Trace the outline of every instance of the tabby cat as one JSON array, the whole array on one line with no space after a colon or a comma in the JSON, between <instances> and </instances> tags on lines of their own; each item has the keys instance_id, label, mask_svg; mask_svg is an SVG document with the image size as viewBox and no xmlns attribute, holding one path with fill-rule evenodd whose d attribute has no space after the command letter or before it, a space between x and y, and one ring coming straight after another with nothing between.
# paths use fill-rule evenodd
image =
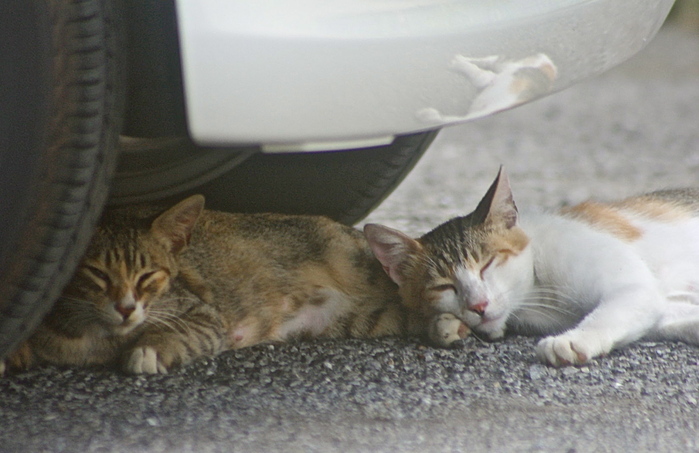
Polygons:
<instances>
[{"instance_id":1,"label":"tabby cat","mask_svg":"<svg viewBox=\"0 0 699 453\"><path fill-rule=\"evenodd\" d=\"M399 289L407 306L428 316L441 316L445 323L465 324L477 334L492 339L502 338L507 328L519 333L546 336L537 344L538 357L553 365L581 364L637 339L677 340L699 345L699 190L671 190L656 192L612 203L587 202L552 213L518 214L506 173L502 170L473 213L448 221L418 239L413 239L397 231L378 225L365 225L365 233L375 254ZM453 328L443 334L432 334L433 341L446 346L458 338Z\"/></svg>"},{"instance_id":2,"label":"tabby cat","mask_svg":"<svg viewBox=\"0 0 699 453\"><path fill-rule=\"evenodd\" d=\"M394 283L384 273L361 232L322 217L267 214L233 214L204 210L204 197L195 194L162 213L152 208L123 208L105 214L92 239L80 268L40 327L2 366L21 370L40 362L63 365L120 364L130 373L164 373L175 366L185 364L198 357L215 355L225 350L298 337L371 337L420 333L425 324L403 308ZM439 319L434 320L437 329L441 332Z\"/></svg>"}]
</instances>

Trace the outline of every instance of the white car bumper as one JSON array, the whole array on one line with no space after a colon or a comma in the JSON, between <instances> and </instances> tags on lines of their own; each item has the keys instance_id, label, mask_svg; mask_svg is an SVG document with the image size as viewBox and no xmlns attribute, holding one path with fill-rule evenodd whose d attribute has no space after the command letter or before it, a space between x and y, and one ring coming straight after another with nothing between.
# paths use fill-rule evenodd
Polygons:
<instances>
[{"instance_id":1,"label":"white car bumper","mask_svg":"<svg viewBox=\"0 0 699 453\"><path fill-rule=\"evenodd\" d=\"M432 129L484 116L542 96L612 67L642 49L658 30L672 5L672 0L328 0L301 0L281 2L274 0L176 0L188 123L192 139L203 145L260 144L269 151L345 148L390 142L394 135Z\"/></svg>"}]
</instances>

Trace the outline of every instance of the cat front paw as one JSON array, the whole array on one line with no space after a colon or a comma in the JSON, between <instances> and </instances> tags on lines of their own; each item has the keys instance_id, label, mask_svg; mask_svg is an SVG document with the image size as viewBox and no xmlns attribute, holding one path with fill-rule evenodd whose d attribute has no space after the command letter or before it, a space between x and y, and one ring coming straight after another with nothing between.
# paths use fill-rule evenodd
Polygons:
<instances>
[{"instance_id":1,"label":"cat front paw","mask_svg":"<svg viewBox=\"0 0 699 453\"><path fill-rule=\"evenodd\" d=\"M155 348L148 346L141 346L133 349L128 356L125 365L125 371L132 374L167 374L168 369Z\"/></svg>"},{"instance_id":2,"label":"cat front paw","mask_svg":"<svg viewBox=\"0 0 699 453\"><path fill-rule=\"evenodd\" d=\"M587 335L573 331L557 336L547 337L539 341L536 350L539 359L554 366L560 366L577 365L587 363L593 358L609 351L602 347L598 338L592 335Z\"/></svg>"},{"instance_id":3,"label":"cat front paw","mask_svg":"<svg viewBox=\"0 0 699 453\"><path fill-rule=\"evenodd\" d=\"M436 345L442 347L447 347L456 341L467 337L470 333L470 329L459 319L452 314L448 313L443 313L433 317L431 321L428 333L429 339Z\"/></svg>"},{"instance_id":4,"label":"cat front paw","mask_svg":"<svg viewBox=\"0 0 699 453\"><path fill-rule=\"evenodd\" d=\"M0 377L2 377L6 374L24 371L30 368L34 365L34 355L31 348L27 342L24 342L4 359L0 361Z\"/></svg>"}]
</instances>

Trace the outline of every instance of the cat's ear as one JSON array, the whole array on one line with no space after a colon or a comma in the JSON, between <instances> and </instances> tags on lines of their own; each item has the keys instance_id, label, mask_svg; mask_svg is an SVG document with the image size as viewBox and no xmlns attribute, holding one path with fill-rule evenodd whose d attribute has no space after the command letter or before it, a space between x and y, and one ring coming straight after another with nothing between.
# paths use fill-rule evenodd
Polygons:
<instances>
[{"instance_id":1,"label":"cat's ear","mask_svg":"<svg viewBox=\"0 0 699 453\"><path fill-rule=\"evenodd\" d=\"M165 243L169 248L172 253L178 253L188 244L194 227L204 208L205 197L201 195L193 195L180 202L166 211L154 220L151 227L151 233L157 239Z\"/></svg>"},{"instance_id":2,"label":"cat's ear","mask_svg":"<svg viewBox=\"0 0 699 453\"><path fill-rule=\"evenodd\" d=\"M364 227L364 234L374 254L379 261L390 278L397 284L401 286L404 280L402 273L403 268L403 264L408 258L411 253L418 252L422 248L419 242L413 239L401 232L382 225L374 224L366 224Z\"/></svg>"},{"instance_id":3,"label":"cat's ear","mask_svg":"<svg viewBox=\"0 0 699 453\"><path fill-rule=\"evenodd\" d=\"M502 224L508 229L514 227L517 223L518 215L518 211L514 201L508 177L501 165L498 175L477 207L473 214L475 219L480 223L490 222Z\"/></svg>"}]
</instances>

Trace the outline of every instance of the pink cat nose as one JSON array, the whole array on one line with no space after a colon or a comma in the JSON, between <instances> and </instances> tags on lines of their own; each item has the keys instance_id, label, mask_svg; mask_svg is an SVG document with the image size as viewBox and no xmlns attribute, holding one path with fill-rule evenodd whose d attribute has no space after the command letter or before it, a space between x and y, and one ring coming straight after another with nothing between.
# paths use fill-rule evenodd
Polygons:
<instances>
[{"instance_id":1,"label":"pink cat nose","mask_svg":"<svg viewBox=\"0 0 699 453\"><path fill-rule=\"evenodd\" d=\"M469 310L479 315L479 316L483 316L485 312L488 302L484 300L473 305L469 306Z\"/></svg>"},{"instance_id":2,"label":"pink cat nose","mask_svg":"<svg viewBox=\"0 0 699 453\"><path fill-rule=\"evenodd\" d=\"M127 306L117 303L115 306L116 311L120 313L122 316L125 321L134 311L136 306Z\"/></svg>"}]
</instances>

